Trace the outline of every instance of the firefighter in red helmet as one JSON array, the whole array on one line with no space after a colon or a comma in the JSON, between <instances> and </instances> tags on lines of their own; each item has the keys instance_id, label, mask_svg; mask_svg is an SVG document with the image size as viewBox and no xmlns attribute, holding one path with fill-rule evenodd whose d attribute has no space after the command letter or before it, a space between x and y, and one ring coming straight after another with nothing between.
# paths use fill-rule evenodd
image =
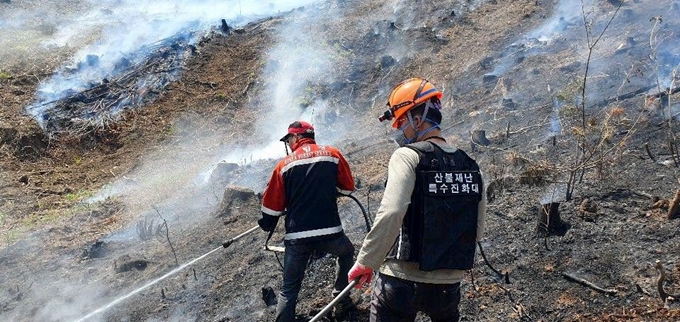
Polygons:
<instances>
[{"instance_id":1,"label":"firefighter in red helmet","mask_svg":"<svg viewBox=\"0 0 680 322\"><path fill-rule=\"evenodd\" d=\"M280 139L290 147L292 152L286 157L279 161L274 169L263 196L261 209L263 217L257 222L264 231L273 231L280 217L284 217L285 227L284 243L285 247L283 280L276 311L276 321L295 321L295 306L309 258L314 252L325 253L337 256L337 267L333 295L340 293L348 284L346 277L353 261L354 247L344 232L339 216L336 199L338 193L348 195L355 189L353 177L346 159L337 148L315 143L315 128L306 121L294 121L288 128L287 134ZM354 307L349 297L345 298L335 306L334 315L339 319Z\"/></svg>"}]
</instances>

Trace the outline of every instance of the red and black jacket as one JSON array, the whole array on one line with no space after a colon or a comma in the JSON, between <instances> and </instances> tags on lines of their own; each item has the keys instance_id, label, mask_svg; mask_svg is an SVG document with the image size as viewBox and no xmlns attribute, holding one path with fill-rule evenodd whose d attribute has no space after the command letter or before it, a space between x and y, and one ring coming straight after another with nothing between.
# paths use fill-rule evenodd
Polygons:
<instances>
[{"instance_id":1,"label":"red and black jacket","mask_svg":"<svg viewBox=\"0 0 680 322\"><path fill-rule=\"evenodd\" d=\"M354 189L354 181L348 163L338 149L330 146L318 145L311 139L302 139L294 151L290 155L278 162L272 174L263 196L261 209L264 219L276 219L285 214L285 226L286 234L284 238L284 243L289 244L298 242L330 239L339 236L343 231L338 212L336 198L337 194L350 194Z\"/></svg>"}]
</instances>

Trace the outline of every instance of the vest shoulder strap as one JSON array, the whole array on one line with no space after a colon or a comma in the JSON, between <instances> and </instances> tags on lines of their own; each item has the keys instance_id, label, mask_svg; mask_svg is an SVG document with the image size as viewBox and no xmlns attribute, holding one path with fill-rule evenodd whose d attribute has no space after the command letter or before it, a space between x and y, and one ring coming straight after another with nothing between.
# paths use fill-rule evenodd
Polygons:
<instances>
[{"instance_id":1,"label":"vest shoulder strap","mask_svg":"<svg viewBox=\"0 0 680 322\"><path fill-rule=\"evenodd\" d=\"M406 145L405 147L409 148L413 150L418 153L419 157L419 162L418 169L422 168L422 167L427 165L428 161L427 156L435 152L435 146L433 143L426 141L421 141Z\"/></svg>"},{"instance_id":2,"label":"vest shoulder strap","mask_svg":"<svg viewBox=\"0 0 680 322\"><path fill-rule=\"evenodd\" d=\"M407 147L421 153L429 153L434 152L434 144L430 142L426 141L419 141L421 142L417 142L406 145L406 147Z\"/></svg>"}]
</instances>

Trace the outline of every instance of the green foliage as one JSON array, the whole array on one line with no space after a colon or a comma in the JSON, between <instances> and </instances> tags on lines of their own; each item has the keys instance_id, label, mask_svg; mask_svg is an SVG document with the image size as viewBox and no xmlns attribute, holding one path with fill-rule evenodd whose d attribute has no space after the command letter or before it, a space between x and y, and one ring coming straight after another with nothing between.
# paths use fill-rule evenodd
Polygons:
<instances>
[{"instance_id":1,"label":"green foliage","mask_svg":"<svg viewBox=\"0 0 680 322\"><path fill-rule=\"evenodd\" d=\"M22 223L22 226L30 230L31 229L38 226L42 224L48 223L56 221L60 217L62 213L57 210L48 210L50 211L43 212L39 214L33 214L25 218Z\"/></svg>"},{"instance_id":2,"label":"green foliage","mask_svg":"<svg viewBox=\"0 0 680 322\"><path fill-rule=\"evenodd\" d=\"M220 92L216 94L215 95L215 99L219 101L226 101L227 99L227 95L225 93L221 92Z\"/></svg>"},{"instance_id":3,"label":"green foliage","mask_svg":"<svg viewBox=\"0 0 680 322\"><path fill-rule=\"evenodd\" d=\"M565 85L566 86L554 95L557 100L566 104L570 104L575 101L575 97L577 97L581 92L583 88L583 84L581 80L575 80Z\"/></svg>"},{"instance_id":4,"label":"green foliage","mask_svg":"<svg viewBox=\"0 0 680 322\"><path fill-rule=\"evenodd\" d=\"M314 103L315 99L313 98L317 96L316 91L316 89L311 85L309 85L305 87L304 92L302 96L298 98L298 103L300 107L305 108L309 107L310 106Z\"/></svg>"},{"instance_id":5,"label":"green foliage","mask_svg":"<svg viewBox=\"0 0 680 322\"><path fill-rule=\"evenodd\" d=\"M3 238L5 243L10 244L17 240L19 237L19 232L15 229L5 232Z\"/></svg>"},{"instance_id":6,"label":"green foliage","mask_svg":"<svg viewBox=\"0 0 680 322\"><path fill-rule=\"evenodd\" d=\"M79 192L65 194L66 199L70 202L74 202L79 201L88 197L92 196L92 193L87 191L77 191Z\"/></svg>"},{"instance_id":7,"label":"green foliage","mask_svg":"<svg viewBox=\"0 0 680 322\"><path fill-rule=\"evenodd\" d=\"M563 118L575 118L580 116L580 109L575 105L564 105L559 111L559 116Z\"/></svg>"},{"instance_id":8,"label":"green foliage","mask_svg":"<svg viewBox=\"0 0 680 322\"><path fill-rule=\"evenodd\" d=\"M0 72L0 79L9 79L13 77L9 74L4 72Z\"/></svg>"}]
</instances>

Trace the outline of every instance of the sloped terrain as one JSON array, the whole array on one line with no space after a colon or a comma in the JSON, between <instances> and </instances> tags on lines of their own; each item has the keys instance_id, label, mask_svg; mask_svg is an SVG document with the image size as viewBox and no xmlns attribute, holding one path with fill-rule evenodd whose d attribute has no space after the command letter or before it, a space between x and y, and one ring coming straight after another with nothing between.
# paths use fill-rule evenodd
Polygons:
<instances>
[{"instance_id":1,"label":"sloped terrain","mask_svg":"<svg viewBox=\"0 0 680 322\"><path fill-rule=\"evenodd\" d=\"M674 194L680 187L678 167L669 148L669 133L680 133L678 125L667 117L678 112L678 95L656 95L674 84L656 82L680 62L676 53L663 49L677 43L678 2L645 3L613 1L586 3L583 13L557 1L444 1L439 4L372 1L324 1L274 17L262 19L227 34L216 29L195 43L196 52L184 62L181 78L166 85L153 102L124 112L111 124L80 135L49 135L23 109L34 101L37 89L75 49L67 47L44 56L6 55L0 70L0 172L0 317L4 320L185 320L218 321L272 320L272 292L277 292L282 278L275 254L262 249L266 234L256 230L222 250L221 243L253 227L259 215L258 196L283 148L278 142L270 156L257 150L270 145L294 118L312 116L321 142L337 145L347 156L358 183L356 196L373 215L380 201L388 157L395 147L390 128L376 122L391 87L405 77L424 75L445 91L443 128L447 140L476 158L484 170L489 201L486 237L482 245L487 261L508 278L498 278L481 257L463 282L462 319L469 321L677 320L680 311L674 300L662 301L657 291L657 259L666 268L666 289L675 294L680 268L678 222L665 217ZM334 259L323 255L310 262L297 309L303 321L329 303ZM547 237L536 232L540 205L547 202L558 203L563 227ZM346 230L358 248L365 230L359 209L351 201L339 199ZM582 15L593 24L593 40L616 11L616 16L589 58ZM347 318L351 321L368 321L368 289L351 294L359 309ZM580 85L588 67L586 131L580 131ZM280 88L286 79L293 79L294 106L280 111ZM0 3L3 23L11 11L40 1ZM578 145L587 142L594 152L593 162L579 163ZM474 131L484 131L487 142L471 142ZM649 44L650 34L660 39L656 54ZM70 1L71 11L85 10L86 4ZM572 281L574 277L591 282L603 291ZM285 50L306 62L293 65ZM569 174L582 174L582 178L567 186ZM295 47L306 50L309 41L318 52L296 52ZM50 35L42 21L34 32ZM574 187L571 200L564 193ZM280 243L278 233L270 243Z\"/></svg>"}]
</instances>

